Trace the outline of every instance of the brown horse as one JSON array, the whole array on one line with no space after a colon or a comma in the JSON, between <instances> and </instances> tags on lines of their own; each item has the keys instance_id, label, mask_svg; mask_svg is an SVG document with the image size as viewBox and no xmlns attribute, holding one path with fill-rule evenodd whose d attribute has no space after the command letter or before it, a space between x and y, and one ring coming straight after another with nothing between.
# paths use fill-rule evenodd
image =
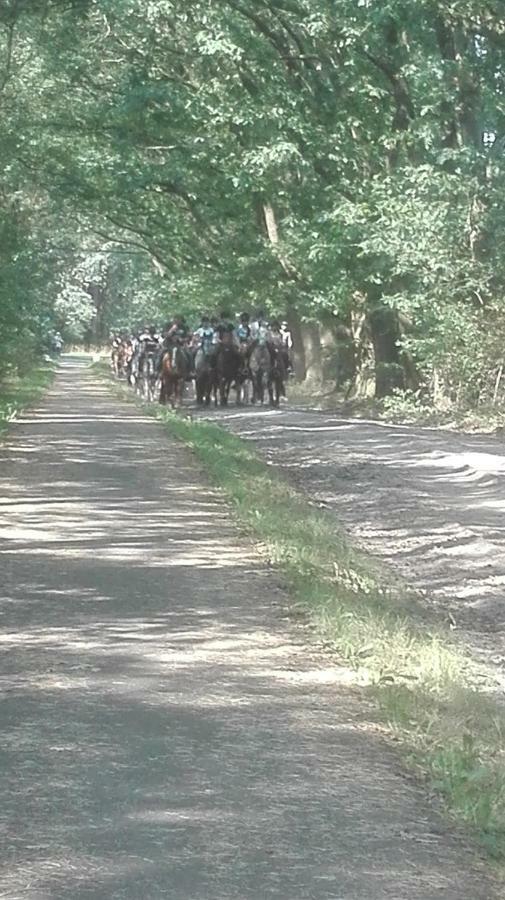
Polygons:
<instances>
[{"instance_id":1,"label":"brown horse","mask_svg":"<svg viewBox=\"0 0 505 900\"><path fill-rule=\"evenodd\" d=\"M133 347L131 341L127 340L123 340L119 348L118 373L118 377L128 377L129 368L133 355Z\"/></svg>"},{"instance_id":2,"label":"brown horse","mask_svg":"<svg viewBox=\"0 0 505 900\"><path fill-rule=\"evenodd\" d=\"M185 383L189 375L190 369L190 362L187 353L179 346L175 346L165 352L162 359L161 366L161 378L160 403L165 404L170 403L173 408L182 405Z\"/></svg>"},{"instance_id":3,"label":"brown horse","mask_svg":"<svg viewBox=\"0 0 505 900\"><path fill-rule=\"evenodd\" d=\"M118 345L113 345L111 352L111 367L114 374L118 379L120 375L120 369L121 347Z\"/></svg>"}]
</instances>

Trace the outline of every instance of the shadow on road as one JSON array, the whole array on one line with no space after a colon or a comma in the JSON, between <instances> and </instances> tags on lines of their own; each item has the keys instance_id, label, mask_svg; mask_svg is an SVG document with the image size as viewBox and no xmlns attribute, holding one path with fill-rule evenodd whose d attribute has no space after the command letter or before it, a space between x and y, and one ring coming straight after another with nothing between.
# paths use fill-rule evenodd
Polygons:
<instances>
[{"instance_id":1,"label":"shadow on road","mask_svg":"<svg viewBox=\"0 0 505 900\"><path fill-rule=\"evenodd\" d=\"M219 496L211 490L186 451L168 441L152 420L115 401L68 361L46 403L16 424L11 442L2 449L0 559L2 574L1 624L3 709L1 734L3 790L0 818L3 898L173 898L179 900L322 899L489 900L491 893L479 869L468 866L469 856L415 786L399 774L395 755L385 748L370 713L344 683L345 673L309 651L285 622L283 589L234 526Z\"/></svg>"}]
</instances>

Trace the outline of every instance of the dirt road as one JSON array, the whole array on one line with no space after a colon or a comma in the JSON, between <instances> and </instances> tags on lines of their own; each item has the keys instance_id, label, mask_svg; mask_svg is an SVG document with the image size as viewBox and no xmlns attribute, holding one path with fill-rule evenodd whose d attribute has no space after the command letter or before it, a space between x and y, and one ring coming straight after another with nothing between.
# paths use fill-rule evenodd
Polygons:
<instances>
[{"instance_id":1,"label":"dirt road","mask_svg":"<svg viewBox=\"0 0 505 900\"><path fill-rule=\"evenodd\" d=\"M344 673L308 648L284 616L286 599L272 574L235 527L222 500L210 489L189 455L132 406L115 401L79 364L67 361L45 403L14 426L11 440L0 451L1 530L0 534L2 671L0 896L5 900L140 900L304 900L490 900L495 895L480 863L403 773L394 752L384 744L360 695L345 685Z\"/></svg>"},{"instance_id":2,"label":"dirt road","mask_svg":"<svg viewBox=\"0 0 505 900\"><path fill-rule=\"evenodd\" d=\"M499 437L476 435L462 435L439 430L397 426L359 420L347 420L322 413L285 409L281 411L230 410L211 414L243 436L254 440L272 463L282 466L283 471L314 498L329 505L342 523L361 544L399 571L411 584L428 592L428 603L449 614L481 659L505 666L505 443Z\"/></svg>"}]
</instances>

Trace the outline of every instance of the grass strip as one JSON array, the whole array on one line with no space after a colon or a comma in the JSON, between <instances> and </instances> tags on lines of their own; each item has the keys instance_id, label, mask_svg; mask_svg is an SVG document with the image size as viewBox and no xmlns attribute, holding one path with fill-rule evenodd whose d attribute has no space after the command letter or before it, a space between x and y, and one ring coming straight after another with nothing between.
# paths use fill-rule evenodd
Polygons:
<instances>
[{"instance_id":1,"label":"grass strip","mask_svg":"<svg viewBox=\"0 0 505 900\"><path fill-rule=\"evenodd\" d=\"M38 400L51 383L54 377L55 367L51 361L40 361L28 368L26 372L21 375L10 373L5 374L0 381L0 435L4 433L8 427L9 422L13 420L20 411Z\"/></svg>"},{"instance_id":2,"label":"grass strip","mask_svg":"<svg viewBox=\"0 0 505 900\"><path fill-rule=\"evenodd\" d=\"M505 711L495 695L493 674L474 664L446 627L427 625L409 595L382 567L352 546L331 513L317 507L262 460L249 443L211 422L195 421L153 406L146 408L166 425L170 433L188 446L234 507L239 520L261 543L270 561L285 575L295 604L306 615L316 632L356 674L356 682L374 698L390 731L403 742L409 764L430 782L455 820L470 827L481 845L494 859L505 863Z\"/></svg>"}]
</instances>

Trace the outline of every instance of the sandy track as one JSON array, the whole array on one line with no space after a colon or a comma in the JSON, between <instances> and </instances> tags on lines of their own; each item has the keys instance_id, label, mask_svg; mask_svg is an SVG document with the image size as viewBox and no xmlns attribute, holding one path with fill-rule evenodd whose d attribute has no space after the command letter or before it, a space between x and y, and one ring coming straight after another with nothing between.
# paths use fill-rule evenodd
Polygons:
<instances>
[{"instance_id":1,"label":"sandy track","mask_svg":"<svg viewBox=\"0 0 505 900\"><path fill-rule=\"evenodd\" d=\"M481 658L505 666L505 445L500 438L353 420L298 409L277 411L231 410L211 414L245 438L253 439L271 462L282 467L289 477L316 499L329 505L342 523L362 545L396 569L416 587L429 593L429 603L449 615Z\"/></svg>"},{"instance_id":2,"label":"sandy track","mask_svg":"<svg viewBox=\"0 0 505 900\"><path fill-rule=\"evenodd\" d=\"M114 400L82 367L67 361L45 403L14 426L12 438L0 452L1 679L2 703L0 745L3 756L0 813L0 896L6 900L121 900L267 900L490 900L495 895L480 863L431 806L420 789L403 776L395 753L385 745L360 694L346 686L343 672L306 647L284 616L286 599L276 581L234 525L222 500L210 489L191 457L134 407Z\"/></svg>"}]
</instances>

